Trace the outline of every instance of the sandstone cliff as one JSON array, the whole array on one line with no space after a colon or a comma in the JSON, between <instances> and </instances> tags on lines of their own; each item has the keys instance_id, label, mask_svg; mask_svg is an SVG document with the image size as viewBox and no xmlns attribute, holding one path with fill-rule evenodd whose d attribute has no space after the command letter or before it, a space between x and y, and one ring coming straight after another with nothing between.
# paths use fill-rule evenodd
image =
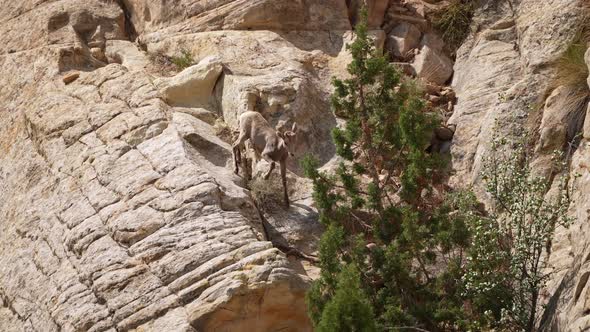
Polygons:
<instances>
[{"instance_id":1,"label":"sandstone cliff","mask_svg":"<svg viewBox=\"0 0 590 332\"><path fill-rule=\"evenodd\" d=\"M298 153L313 152L327 169L333 165L334 148L330 141L330 130L341 121L329 110L330 78L344 73L349 58L344 45L352 39L351 25L356 19L357 0L308 0L86 0L12 0L0 8L0 289L0 331L311 331L303 296L316 271L304 257L314 256L321 231L306 182L295 160L289 162L292 209L259 210L244 180L232 173L230 143L218 131L232 131L241 112L256 109L274 125L289 126L296 121L302 130ZM481 0L468 38L459 50L454 65L444 53L441 39L430 31L424 14L436 1L374 1L370 1L370 22L376 42L391 52L402 69L437 84L428 87L431 102L456 129L451 146L453 173L449 183L458 188L468 182L477 185L482 156L487 152L493 133L513 138L532 126L537 133L537 170L546 175L547 150L566 144L568 129L583 130L583 139L572 153L570 172L583 174L575 180L574 202L570 210L576 221L570 229L558 229L549 258L555 271L543 298L547 308L540 325L551 331L580 331L590 328L587 281L590 274L588 230L588 124L560 113L560 90L551 85L555 62L575 36L577 26L586 23L582 0ZM185 53L191 54L194 65L178 71L166 61ZM448 90L439 88L451 79L457 98ZM534 112L530 105L540 105L540 111Z\"/></svg>"},{"instance_id":2,"label":"sandstone cliff","mask_svg":"<svg viewBox=\"0 0 590 332\"><path fill-rule=\"evenodd\" d=\"M313 255L320 230L306 192L292 194L296 206L288 212L261 216L243 182L230 169L231 145L215 136L214 122L217 117L234 127L237 114L257 104L274 123L297 121L307 137L302 146L330 158L328 134L336 120L325 103L330 72L340 67L337 60L350 26L345 1L323 1L310 6L299 1L178 1L171 5L164 1L13 1L0 8L0 98L1 102L0 139L0 331L233 331L310 330L303 298L309 279L301 262L288 257L273 246L293 247ZM180 73L160 73L151 57L175 55L182 50L191 52L197 64Z\"/></svg>"}]
</instances>

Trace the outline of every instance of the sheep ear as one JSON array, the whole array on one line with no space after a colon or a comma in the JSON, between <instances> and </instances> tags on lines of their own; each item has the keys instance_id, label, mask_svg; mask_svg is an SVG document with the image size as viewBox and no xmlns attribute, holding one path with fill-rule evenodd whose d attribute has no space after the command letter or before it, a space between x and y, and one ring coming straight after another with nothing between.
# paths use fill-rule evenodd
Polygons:
<instances>
[{"instance_id":1,"label":"sheep ear","mask_svg":"<svg viewBox=\"0 0 590 332\"><path fill-rule=\"evenodd\" d=\"M296 133L298 129L297 123L294 122L291 130L293 133Z\"/></svg>"}]
</instances>

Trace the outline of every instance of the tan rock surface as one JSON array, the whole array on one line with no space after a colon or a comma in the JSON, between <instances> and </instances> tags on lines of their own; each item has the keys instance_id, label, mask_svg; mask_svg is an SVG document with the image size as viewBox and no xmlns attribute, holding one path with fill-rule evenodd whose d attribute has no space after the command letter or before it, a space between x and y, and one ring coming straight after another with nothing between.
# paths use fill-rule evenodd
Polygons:
<instances>
[{"instance_id":1,"label":"tan rock surface","mask_svg":"<svg viewBox=\"0 0 590 332\"><path fill-rule=\"evenodd\" d=\"M452 148L454 174L450 183L459 186L468 178L477 186L480 182L479 176L483 157L489 150L490 142L493 136L512 138L522 137L527 122L534 116L539 103L545 104L539 123L539 139L535 150L539 155L534 165L539 173L546 174L549 161L548 151L564 144L569 126L582 127L580 120L573 120L564 112L567 95L561 88L552 91L553 63L564 52L582 21L581 1L569 1L555 0L547 1L523 0L514 3L512 7L505 3L489 3L477 14L474 25L479 26L478 32L469 37L458 53L453 83L458 100L450 122L457 125ZM585 137L572 155L570 170L574 187L570 212L575 220L569 229L558 228L552 242L548 271L552 272L549 282L542 294L543 314L537 323L546 331L584 331L590 329L590 317L588 313L588 260L589 254L588 227L590 192L588 139ZM588 127L588 117L583 127ZM582 175L574 179L575 174Z\"/></svg>"},{"instance_id":2,"label":"tan rock surface","mask_svg":"<svg viewBox=\"0 0 590 332\"><path fill-rule=\"evenodd\" d=\"M351 36L345 1L331 0L308 5L298 1L180 1L174 4L161 1L28 1L12 2L0 9L0 73L0 212L0 331L231 331L310 330L303 297L310 281L306 274L310 267L273 247L273 243L295 248L311 255L316 254L315 242L321 233L310 199L294 187L296 202L293 212L264 214L267 230L244 182L230 171L231 146L216 136L212 125L219 117L231 125L240 112L254 106L275 125L298 123L303 133L299 155L310 150L327 162L335 150L327 138L336 121L327 104L330 76L343 72L344 44ZM183 47L189 49L200 64L165 79L150 71L150 54L176 55ZM290 161L291 178L299 182L297 160ZM74 70L80 77L66 85L61 79ZM212 68L203 65L211 55L220 61Z\"/></svg>"},{"instance_id":3,"label":"tan rock surface","mask_svg":"<svg viewBox=\"0 0 590 332\"><path fill-rule=\"evenodd\" d=\"M168 105L184 107L200 107L207 106L218 78L222 71L222 65L217 57L208 57L201 60L198 64L190 66L175 76L168 78L159 78L153 82L157 86Z\"/></svg>"},{"instance_id":4,"label":"tan rock surface","mask_svg":"<svg viewBox=\"0 0 590 332\"><path fill-rule=\"evenodd\" d=\"M300 30L350 30L350 25L347 15L347 8L345 0L327 0L310 2L300 1L252 0L180 0L173 7L166 0L123 0L132 15L132 20L139 34L156 33L162 35L173 35L218 30L279 30L283 31Z\"/></svg>"},{"instance_id":5,"label":"tan rock surface","mask_svg":"<svg viewBox=\"0 0 590 332\"><path fill-rule=\"evenodd\" d=\"M404 57L408 52L417 47L420 41L421 34L420 30L410 23L402 22L393 28L393 29L388 35L385 43L387 51L396 56L397 57Z\"/></svg>"},{"instance_id":6,"label":"tan rock surface","mask_svg":"<svg viewBox=\"0 0 590 332\"><path fill-rule=\"evenodd\" d=\"M352 37L347 0L330 0L313 2L278 0L146 0L85 0L25 0L7 2L0 11L0 205L0 331L310 331L303 296L317 268L280 250L293 249L305 255L315 255L321 230L309 193L309 183L301 178L296 158L289 161L289 181L293 204L292 210L258 211L244 181L231 173L231 145L217 136L214 124L224 123L230 135L240 112L256 109L274 126L285 127L297 122L302 133L297 156L310 152L318 156L325 170L335 166L334 149L329 140L330 130L340 122L329 109L330 77L343 76L350 57L344 46ZM451 184L477 183L481 160L494 133L506 137L518 137L540 96L548 95L553 62L563 51L580 21L579 0L520 1L483 3L476 16L473 33L459 51L453 72L445 58L420 75L440 84L452 74L458 102L449 124L457 127L452 140L453 170ZM569 230L557 229L549 259L554 273L543 296L547 309L540 324L552 331L573 331L589 329L588 303L588 217L590 196L588 124L586 120L583 140L572 156L572 174L579 173L570 211L577 220ZM562 144L566 122L558 89L544 104L537 153ZM160 77L150 59L177 55L188 49L197 64L168 77ZM440 57L443 46L437 36L426 33L420 42L423 60L427 60L425 49ZM392 16L426 27L426 21L405 13ZM384 45L384 31L374 30L376 44ZM63 78L74 71L80 77L65 84ZM259 172L269 167L264 161L255 167ZM546 153L537 163L546 166Z\"/></svg>"},{"instance_id":7,"label":"tan rock surface","mask_svg":"<svg viewBox=\"0 0 590 332\"><path fill-rule=\"evenodd\" d=\"M247 192L234 183L238 181L225 166L230 148L218 139L208 125L184 113L170 114L168 106L160 100L155 86L141 74L133 74L117 63L82 75L79 80L63 88L51 85L35 90L36 97L26 103L30 106L23 112L12 112L13 126L20 126L11 141L10 151L3 156L3 170L11 175L3 183L1 211L11 222L2 224L2 252L15 254L1 256L2 273L2 297L18 316L33 315L28 319L33 327L49 331L60 329L102 331L113 327L122 330L165 324L160 321L174 315L177 330L192 331L210 323L208 318L217 310L233 302L234 293L244 299L255 298L263 307L234 315L217 328L228 330L259 310L264 313L266 303L263 290L286 299L278 311L290 309L302 299L305 281L292 270L283 254L262 239L260 222ZM279 321L268 323L271 329L290 327L305 330L305 316L302 310L298 323ZM212 294L216 290L227 295Z\"/></svg>"},{"instance_id":8,"label":"tan rock surface","mask_svg":"<svg viewBox=\"0 0 590 332\"><path fill-rule=\"evenodd\" d=\"M474 24L481 24L480 32L470 36L458 52L452 86L457 94L458 101L450 122L457 125L452 151L454 168L456 172L457 183L464 182L465 176L475 182L481 166L481 158L489 148L489 143L493 134L510 137L521 134L523 126L532 107L537 104L550 83L551 67L547 65L556 59L564 51L569 39L563 36L572 35L580 18L579 1L567 1L555 0L547 1L523 0L515 7L511 7L506 3L484 6L483 11L476 16ZM499 122L498 127L494 126L495 121Z\"/></svg>"}]
</instances>

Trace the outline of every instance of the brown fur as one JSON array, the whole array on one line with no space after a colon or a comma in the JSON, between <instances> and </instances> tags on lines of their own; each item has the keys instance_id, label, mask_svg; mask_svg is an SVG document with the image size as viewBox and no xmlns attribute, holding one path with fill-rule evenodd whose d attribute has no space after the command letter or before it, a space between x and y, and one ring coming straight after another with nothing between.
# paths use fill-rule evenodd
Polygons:
<instances>
[{"instance_id":1,"label":"brown fur","mask_svg":"<svg viewBox=\"0 0 590 332\"><path fill-rule=\"evenodd\" d=\"M248 139L249 140L256 154L270 162L270 169L264 178L268 179L275 166L275 162L279 162L284 194L285 205L289 207L289 202L286 177L286 161L290 153L289 148L293 148L295 142L297 126L294 123L292 130L281 133L272 128L260 113L249 111L240 115L239 120L239 138L234 142L232 150L235 168L235 173L238 175L241 158L240 149Z\"/></svg>"}]
</instances>

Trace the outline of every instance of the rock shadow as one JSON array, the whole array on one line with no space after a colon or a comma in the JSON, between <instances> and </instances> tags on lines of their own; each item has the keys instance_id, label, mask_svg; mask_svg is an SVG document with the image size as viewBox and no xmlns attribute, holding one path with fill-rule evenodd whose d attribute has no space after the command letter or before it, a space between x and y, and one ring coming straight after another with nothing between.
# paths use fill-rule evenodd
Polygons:
<instances>
[{"instance_id":1,"label":"rock shadow","mask_svg":"<svg viewBox=\"0 0 590 332\"><path fill-rule=\"evenodd\" d=\"M274 246L288 253L289 250L296 249L292 254L297 254L297 251L305 255L312 256L317 256L317 246L325 227L318 221L318 214L310 207L302 203L292 202L291 206L287 211L282 207L277 207L271 210L267 207L258 207L263 217L263 223L268 240L272 242Z\"/></svg>"},{"instance_id":2,"label":"rock shadow","mask_svg":"<svg viewBox=\"0 0 590 332\"><path fill-rule=\"evenodd\" d=\"M184 139L192 146L204 157L210 162L216 166L221 167L225 167L227 163L228 159L232 157L230 152L223 147L215 143L210 141L195 133L192 133L185 136Z\"/></svg>"},{"instance_id":3,"label":"rock shadow","mask_svg":"<svg viewBox=\"0 0 590 332\"><path fill-rule=\"evenodd\" d=\"M301 50L310 52L316 50L321 51L327 55L334 57L338 56L342 50L344 45L344 35L347 30L337 30L331 31L327 30L325 31L273 31L275 32L295 47Z\"/></svg>"}]
</instances>

